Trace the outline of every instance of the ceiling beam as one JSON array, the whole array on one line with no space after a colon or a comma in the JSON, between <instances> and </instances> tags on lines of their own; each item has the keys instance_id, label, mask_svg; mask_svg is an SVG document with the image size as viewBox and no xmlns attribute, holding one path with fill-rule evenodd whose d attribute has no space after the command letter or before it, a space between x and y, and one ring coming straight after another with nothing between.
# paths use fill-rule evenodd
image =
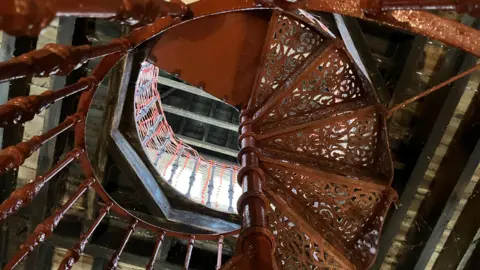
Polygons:
<instances>
[{"instance_id":1,"label":"ceiling beam","mask_svg":"<svg viewBox=\"0 0 480 270\"><path fill-rule=\"evenodd\" d=\"M157 80L159 84L167 86L186 92L199 96L218 101L222 101L221 100L196 87L194 87L184 83L175 81L167 78L161 77L159 75L158 80Z\"/></svg>"},{"instance_id":2,"label":"ceiling beam","mask_svg":"<svg viewBox=\"0 0 480 270\"><path fill-rule=\"evenodd\" d=\"M162 107L164 111L170 113L181 116L198 121L204 123L222 128L233 131L238 131L238 125L227 122L221 121L211 117L201 115L185 110L174 107L170 105L164 104L163 103Z\"/></svg>"},{"instance_id":3,"label":"ceiling beam","mask_svg":"<svg viewBox=\"0 0 480 270\"><path fill-rule=\"evenodd\" d=\"M448 125L457 107L471 77L467 76L454 83L449 92L445 102L437 116L429 136L416 162L408 180L405 183L405 188L401 194L400 199L403 205L394 211L391 217L384 227L379 250L374 267L374 269L379 268L382 263L385 259L394 240L401 228L402 223L407 216L407 212L412 203L419 186L424 179L424 176ZM474 66L476 62L476 58L472 56L466 56L459 73ZM403 84L401 80L399 84Z\"/></svg>"},{"instance_id":4,"label":"ceiling beam","mask_svg":"<svg viewBox=\"0 0 480 270\"><path fill-rule=\"evenodd\" d=\"M416 264L414 270L421 270L425 269L436 247L441 240L444 232L447 228L448 223L452 219L461 199L475 172L480 161L480 140L479 140L473 151L460 176L455 187L451 192L447 203L439 217L427 242L424 247ZM455 180L454 178L449 180Z\"/></svg>"},{"instance_id":5,"label":"ceiling beam","mask_svg":"<svg viewBox=\"0 0 480 270\"><path fill-rule=\"evenodd\" d=\"M219 153L226 155L231 156L236 158L239 152L229 148L228 148L217 145L202 141L194 139L193 139L189 137L179 135L175 135L185 143L192 146L201 148Z\"/></svg>"}]
</instances>

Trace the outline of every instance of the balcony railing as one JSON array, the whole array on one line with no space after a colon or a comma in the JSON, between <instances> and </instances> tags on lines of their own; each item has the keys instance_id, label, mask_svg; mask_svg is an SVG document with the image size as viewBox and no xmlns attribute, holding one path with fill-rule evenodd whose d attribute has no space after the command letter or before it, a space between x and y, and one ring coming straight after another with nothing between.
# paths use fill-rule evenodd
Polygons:
<instances>
[{"instance_id":1,"label":"balcony railing","mask_svg":"<svg viewBox=\"0 0 480 270\"><path fill-rule=\"evenodd\" d=\"M161 177L176 190L195 202L216 210L233 213L237 213L237 208L235 204L242 192L241 188L237 183L237 175L239 170L238 166L233 166L202 158L199 153L176 137L167 121L162 108L161 99L157 87L158 68L146 62L142 66L137 82L135 92L135 119L139 138L143 148L150 161L154 166Z\"/></svg>"}]
</instances>

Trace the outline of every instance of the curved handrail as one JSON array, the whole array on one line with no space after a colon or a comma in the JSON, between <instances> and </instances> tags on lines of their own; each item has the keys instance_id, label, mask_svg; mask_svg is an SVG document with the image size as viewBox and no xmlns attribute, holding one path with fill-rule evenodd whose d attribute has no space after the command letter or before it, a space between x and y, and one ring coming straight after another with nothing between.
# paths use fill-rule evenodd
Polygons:
<instances>
[{"instance_id":1,"label":"curved handrail","mask_svg":"<svg viewBox=\"0 0 480 270\"><path fill-rule=\"evenodd\" d=\"M171 127L167 121L161 103L161 97L157 89L158 68L147 62L144 62L140 71L135 90L134 107L134 114L137 131L142 147L151 162L163 179L177 191L193 201L213 209L225 212L236 213L236 202L241 194L241 187L236 184L236 178L240 167L205 159L194 149L176 137Z\"/></svg>"}]
</instances>

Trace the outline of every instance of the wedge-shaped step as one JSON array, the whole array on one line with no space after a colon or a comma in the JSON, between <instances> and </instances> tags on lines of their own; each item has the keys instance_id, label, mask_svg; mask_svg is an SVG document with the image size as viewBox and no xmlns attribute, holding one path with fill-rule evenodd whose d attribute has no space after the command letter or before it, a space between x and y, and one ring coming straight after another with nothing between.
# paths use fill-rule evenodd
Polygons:
<instances>
[{"instance_id":1,"label":"wedge-shaped step","mask_svg":"<svg viewBox=\"0 0 480 270\"><path fill-rule=\"evenodd\" d=\"M326 38L315 30L300 21L282 13L276 10L273 14L271 19L267 36L264 46L260 69L257 75L253 91L253 99L250 100L249 108L255 110L259 108L286 80L290 78L293 73L302 66L311 54L319 49Z\"/></svg>"}]
</instances>

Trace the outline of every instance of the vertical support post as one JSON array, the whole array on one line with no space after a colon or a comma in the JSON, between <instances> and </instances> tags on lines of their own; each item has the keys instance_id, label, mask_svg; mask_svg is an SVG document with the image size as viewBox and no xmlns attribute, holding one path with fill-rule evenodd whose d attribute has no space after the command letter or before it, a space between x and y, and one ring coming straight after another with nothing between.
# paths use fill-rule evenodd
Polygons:
<instances>
[{"instance_id":1,"label":"vertical support post","mask_svg":"<svg viewBox=\"0 0 480 270\"><path fill-rule=\"evenodd\" d=\"M187 270L189 267L190 260L193 249L193 248L195 241L195 237L196 236L192 235L188 244L187 253L185 259L184 265L184 269Z\"/></svg>"},{"instance_id":2,"label":"vertical support post","mask_svg":"<svg viewBox=\"0 0 480 270\"><path fill-rule=\"evenodd\" d=\"M173 178L179 166L180 159L183 153L184 147L185 146L181 145L179 151L178 151L176 159L173 165L172 164L171 175L169 178L168 183L171 184L172 184Z\"/></svg>"},{"instance_id":3,"label":"vertical support post","mask_svg":"<svg viewBox=\"0 0 480 270\"><path fill-rule=\"evenodd\" d=\"M108 213L113 205L114 204L110 202L102 208L98 216L92 225L87 231L87 232L81 235L80 240L74 247L68 250L65 256L59 265L58 269L67 270L72 269L74 264L79 260L84 250L86 245L96 229L103 219Z\"/></svg>"},{"instance_id":4,"label":"vertical support post","mask_svg":"<svg viewBox=\"0 0 480 270\"><path fill-rule=\"evenodd\" d=\"M154 163L155 167L158 163L160 159L166 151L166 148L170 142L170 134L166 139L164 143L162 144L160 149L155 159Z\"/></svg>"},{"instance_id":5,"label":"vertical support post","mask_svg":"<svg viewBox=\"0 0 480 270\"><path fill-rule=\"evenodd\" d=\"M149 262L146 267L146 270L153 270L153 267L157 256L164 240L166 234L165 231L162 231L158 236L154 249L153 253Z\"/></svg>"},{"instance_id":6,"label":"vertical support post","mask_svg":"<svg viewBox=\"0 0 480 270\"><path fill-rule=\"evenodd\" d=\"M229 206L228 210L229 212L233 212L233 205L234 187L234 169L232 166L231 171L230 182L228 192L229 202Z\"/></svg>"},{"instance_id":7,"label":"vertical support post","mask_svg":"<svg viewBox=\"0 0 480 270\"><path fill-rule=\"evenodd\" d=\"M191 197L191 190L193 186L196 179L196 176L197 168L201 159L197 156L195 160L195 162L194 166L192 170L192 172L189 178L189 185L188 190L186 194L186 197L189 198Z\"/></svg>"},{"instance_id":8,"label":"vertical support post","mask_svg":"<svg viewBox=\"0 0 480 270\"><path fill-rule=\"evenodd\" d=\"M211 197L213 192L214 186L214 179L216 164L213 164L212 167L212 169L209 181L207 194L208 194L206 206L211 207Z\"/></svg>"},{"instance_id":9,"label":"vertical support post","mask_svg":"<svg viewBox=\"0 0 480 270\"><path fill-rule=\"evenodd\" d=\"M115 270L119 261L121 255L125 247L131 236L135 230L137 223L138 225L138 220L135 219L129 226L126 234L120 246L112 256L109 262L105 268L107 270Z\"/></svg>"},{"instance_id":10,"label":"vertical support post","mask_svg":"<svg viewBox=\"0 0 480 270\"><path fill-rule=\"evenodd\" d=\"M243 189L243 193L239 198L237 207L243 221L242 226L242 230L237 241L237 253L243 254L242 267L246 269L274 269L274 263L272 258L272 254L275 248L275 240L267 225L266 215L269 203L262 190L262 185L265 181L265 177L263 172L259 167L259 153L252 128L252 121L248 111L244 109L241 114L240 132L239 143L241 147L238 157L241 162L242 168L238 174L238 181Z\"/></svg>"},{"instance_id":11,"label":"vertical support post","mask_svg":"<svg viewBox=\"0 0 480 270\"><path fill-rule=\"evenodd\" d=\"M218 246L217 261L216 270L219 270L221 268L222 264L222 257L223 243L224 237L222 234L219 238L218 242Z\"/></svg>"}]
</instances>

